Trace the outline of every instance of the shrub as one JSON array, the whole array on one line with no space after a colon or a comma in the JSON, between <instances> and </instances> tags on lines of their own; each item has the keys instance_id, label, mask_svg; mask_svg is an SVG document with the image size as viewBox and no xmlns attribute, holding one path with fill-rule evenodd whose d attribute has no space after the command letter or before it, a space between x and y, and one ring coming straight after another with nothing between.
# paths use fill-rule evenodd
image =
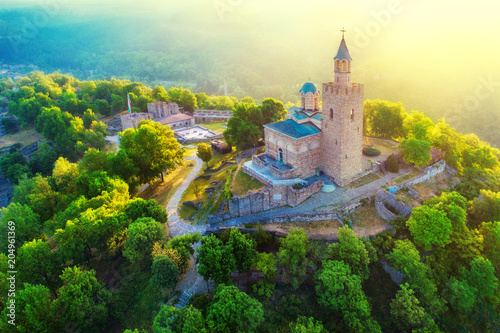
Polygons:
<instances>
[{"instance_id":1,"label":"shrub","mask_svg":"<svg viewBox=\"0 0 500 333\"><path fill-rule=\"evenodd\" d=\"M391 154L387 159L385 163L385 168L389 171L393 173L395 173L399 172L399 167L397 159L394 154Z\"/></svg>"},{"instance_id":2,"label":"shrub","mask_svg":"<svg viewBox=\"0 0 500 333\"><path fill-rule=\"evenodd\" d=\"M251 223L245 223L244 226L246 228L252 228L253 226L253 224Z\"/></svg>"},{"instance_id":3,"label":"shrub","mask_svg":"<svg viewBox=\"0 0 500 333\"><path fill-rule=\"evenodd\" d=\"M377 156L381 154L380 150L377 149L372 147L364 147L362 151L364 155L369 156Z\"/></svg>"},{"instance_id":4,"label":"shrub","mask_svg":"<svg viewBox=\"0 0 500 333\"><path fill-rule=\"evenodd\" d=\"M303 188L303 185L299 184L301 183L297 183L293 185L293 189L294 189L298 190Z\"/></svg>"}]
</instances>

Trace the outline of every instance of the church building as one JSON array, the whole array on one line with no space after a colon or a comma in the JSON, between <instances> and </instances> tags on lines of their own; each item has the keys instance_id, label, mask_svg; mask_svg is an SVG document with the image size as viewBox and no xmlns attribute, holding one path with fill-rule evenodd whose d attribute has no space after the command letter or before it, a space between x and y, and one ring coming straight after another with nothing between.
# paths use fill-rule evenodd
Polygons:
<instances>
[{"instance_id":1,"label":"church building","mask_svg":"<svg viewBox=\"0 0 500 333\"><path fill-rule=\"evenodd\" d=\"M334 73L333 81L322 84L321 90L311 82L305 83L299 91L301 99L301 108L295 107L284 121L264 125L264 129L266 149L265 153L257 156L252 160L261 167L265 166L272 176L282 180L291 179L305 179L314 175L323 174L340 186L345 186L360 176L364 170L362 156L363 110L364 92L363 85L351 82L351 58L343 35L337 54L333 59ZM322 110L319 106L320 95L322 95Z\"/></svg>"}]
</instances>

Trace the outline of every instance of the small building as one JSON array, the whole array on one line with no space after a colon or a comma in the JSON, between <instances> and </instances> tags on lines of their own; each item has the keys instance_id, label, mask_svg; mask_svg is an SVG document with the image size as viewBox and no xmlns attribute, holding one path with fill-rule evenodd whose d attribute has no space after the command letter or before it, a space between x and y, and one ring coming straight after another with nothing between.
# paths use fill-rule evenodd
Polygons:
<instances>
[{"instance_id":1,"label":"small building","mask_svg":"<svg viewBox=\"0 0 500 333\"><path fill-rule=\"evenodd\" d=\"M214 121L220 121L222 122L227 121L233 116L233 112L230 110L195 110L193 114L195 118L196 123L206 123Z\"/></svg>"},{"instance_id":2,"label":"small building","mask_svg":"<svg viewBox=\"0 0 500 333\"><path fill-rule=\"evenodd\" d=\"M211 141L211 145L212 149L222 154L230 153L232 150L232 148L224 142L219 140L213 140L215 141Z\"/></svg>"},{"instance_id":3,"label":"small building","mask_svg":"<svg viewBox=\"0 0 500 333\"><path fill-rule=\"evenodd\" d=\"M152 119L168 117L168 116L175 115L180 113L179 107L177 103L160 101L155 101L157 102L148 103L147 108L148 106L148 113L152 114Z\"/></svg>"},{"instance_id":4,"label":"small building","mask_svg":"<svg viewBox=\"0 0 500 333\"><path fill-rule=\"evenodd\" d=\"M189 127L195 125L195 121L193 117L185 114L175 114L177 115L173 115L162 118L156 119L153 120L165 126L169 126L174 130L180 128Z\"/></svg>"}]
</instances>

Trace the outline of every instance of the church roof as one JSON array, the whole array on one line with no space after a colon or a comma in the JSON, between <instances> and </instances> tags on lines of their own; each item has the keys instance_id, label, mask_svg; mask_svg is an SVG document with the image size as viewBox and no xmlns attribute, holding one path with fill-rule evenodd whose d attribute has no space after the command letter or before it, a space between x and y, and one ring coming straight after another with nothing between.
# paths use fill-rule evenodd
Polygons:
<instances>
[{"instance_id":1,"label":"church roof","mask_svg":"<svg viewBox=\"0 0 500 333\"><path fill-rule=\"evenodd\" d=\"M339 59L340 60L352 60L352 58L351 58L347 47L344 38L342 38L337 54L334 58L335 60Z\"/></svg>"},{"instance_id":2,"label":"church roof","mask_svg":"<svg viewBox=\"0 0 500 333\"><path fill-rule=\"evenodd\" d=\"M290 119L268 124L263 127L268 128L295 139L297 139L308 136L316 134L321 133L320 129L310 122L299 124Z\"/></svg>"},{"instance_id":3,"label":"church roof","mask_svg":"<svg viewBox=\"0 0 500 333\"><path fill-rule=\"evenodd\" d=\"M305 95L306 94L310 92L313 94L315 94L318 90L316 86L311 82L306 82L299 91L301 93L302 91Z\"/></svg>"},{"instance_id":4,"label":"church roof","mask_svg":"<svg viewBox=\"0 0 500 333\"><path fill-rule=\"evenodd\" d=\"M294 106L290 107L287 111L288 111L288 114L292 114L298 112L298 111L302 111L302 108L298 106Z\"/></svg>"}]
</instances>

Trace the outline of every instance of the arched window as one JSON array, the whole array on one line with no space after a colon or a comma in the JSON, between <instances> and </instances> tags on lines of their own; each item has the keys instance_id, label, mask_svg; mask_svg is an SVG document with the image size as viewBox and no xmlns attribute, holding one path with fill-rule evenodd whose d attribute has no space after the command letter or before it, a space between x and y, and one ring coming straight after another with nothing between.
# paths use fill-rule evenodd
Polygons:
<instances>
[{"instance_id":1,"label":"arched window","mask_svg":"<svg viewBox=\"0 0 500 333\"><path fill-rule=\"evenodd\" d=\"M333 108L330 108L330 119L333 119Z\"/></svg>"},{"instance_id":2,"label":"arched window","mask_svg":"<svg viewBox=\"0 0 500 333\"><path fill-rule=\"evenodd\" d=\"M351 109L351 114L350 112L351 120L352 121L354 121L354 109Z\"/></svg>"},{"instance_id":3,"label":"arched window","mask_svg":"<svg viewBox=\"0 0 500 333\"><path fill-rule=\"evenodd\" d=\"M347 70L346 62L344 59L342 62L342 72L346 72Z\"/></svg>"},{"instance_id":4,"label":"arched window","mask_svg":"<svg viewBox=\"0 0 500 333\"><path fill-rule=\"evenodd\" d=\"M278 160L279 162L283 162L284 157L283 152L283 151L280 147L278 150Z\"/></svg>"}]
</instances>

